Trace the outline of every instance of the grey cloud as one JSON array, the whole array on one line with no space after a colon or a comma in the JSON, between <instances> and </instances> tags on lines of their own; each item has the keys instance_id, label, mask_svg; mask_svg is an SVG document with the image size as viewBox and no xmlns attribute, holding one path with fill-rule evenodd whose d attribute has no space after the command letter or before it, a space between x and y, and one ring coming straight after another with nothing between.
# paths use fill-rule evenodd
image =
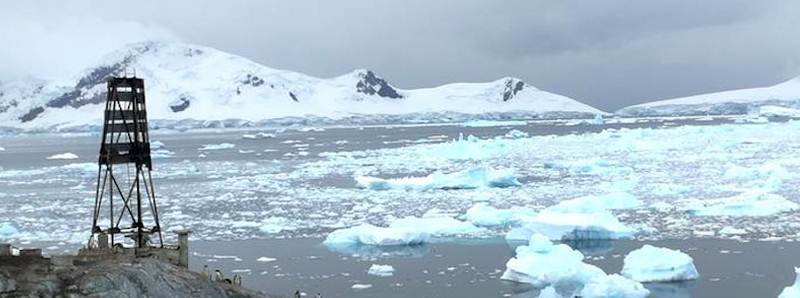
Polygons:
<instances>
[{"instance_id":1,"label":"grey cloud","mask_svg":"<svg viewBox=\"0 0 800 298\"><path fill-rule=\"evenodd\" d=\"M147 39L177 39L210 46L244 56L272 67L294 70L328 78L358 68L373 69L401 88L422 87L457 81L484 81L506 76L517 76L540 88L569 96L607 110L645 101L720 90L773 84L800 74L800 2L789 0L722 0L694 1L690 0L502 1L453 0L441 1L408 0L286 1L139 1L135 9L125 10L122 1L3 1L0 9L0 80L29 75L59 76L97 59L100 54L124 43Z\"/></svg>"}]
</instances>

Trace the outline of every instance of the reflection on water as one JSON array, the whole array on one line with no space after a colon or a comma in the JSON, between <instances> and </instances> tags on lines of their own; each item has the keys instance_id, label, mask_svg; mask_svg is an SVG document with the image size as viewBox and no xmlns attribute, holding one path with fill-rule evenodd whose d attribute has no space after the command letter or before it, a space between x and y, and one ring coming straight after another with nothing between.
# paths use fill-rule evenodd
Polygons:
<instances>
[{"instance_id":1,"label":"reflection on water","mask_svg":"<svg viewBox=\"0 0 800 298\"><path fill-rule=\"evenodd\" d=\"M386 258L407 257L422 258L430 252L430 246L424 243L423 244L411 245L373 246L375 245L349 244L324 244L331 252L337 253L363 259L377 259Z\"/></svg>"},{"instance_id":2,"label":"reflection on water","mask_svg":"<svg viewBox=\"0 0 800 298\"><path fill-rule=\"evenodd\" d=\"M692 281L688 281L686 282L658 283L644 283L645 287L651 292L651 296L655 297L664 298L687 298L692 297L690 293L690 289L694 286L696 282Z\"/></svg>"},{"instance_id":3,"label":"reflection on water","mask_svg":"<svg viewBox=\"0 0 800 298\"><path fill-rule=\"evenodd\" d=\"M608 239L574 239L570 240L562 240L561 242L579 251L586 256L598 256L607 255L614 250L613 241Z\"/></svg>"}]
</instances>

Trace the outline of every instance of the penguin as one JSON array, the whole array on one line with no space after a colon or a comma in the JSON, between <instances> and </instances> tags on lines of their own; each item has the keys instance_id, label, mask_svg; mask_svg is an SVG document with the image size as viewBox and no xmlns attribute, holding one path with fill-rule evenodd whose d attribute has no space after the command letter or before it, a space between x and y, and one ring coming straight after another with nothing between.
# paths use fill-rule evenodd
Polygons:
<instances>
[{"instance_id":1,"label":"penguin","mask_svg":"<svg viewBox=\"0 0 800 298\"><path fill-rule=\"evenodd\" d=\"M219 269L216 269L215 272L214 277L214 281L216 281L220 282L224 281L224 277L222 273Z\"/></svg>"}]
</instances>

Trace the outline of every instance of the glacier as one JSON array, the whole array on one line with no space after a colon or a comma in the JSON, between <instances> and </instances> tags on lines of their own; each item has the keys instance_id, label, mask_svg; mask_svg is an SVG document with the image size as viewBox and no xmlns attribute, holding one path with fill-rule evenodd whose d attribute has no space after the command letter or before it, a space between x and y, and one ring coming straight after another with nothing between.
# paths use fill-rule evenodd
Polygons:
<instances>
[{"instance_id":1,"label":"glacier","mask_svg":"<svg viewBox=\"0 0 800 298\"><path fill-rule=\"evenodd\" d=\"M765 116L776 112L782 116L796 117L797 115L789 110L800 108L800 77L796 77L772 86L757 88L734 90L677 98L655 101L623 108L615 112L616 115L642 117L649 116L725 115L742 115L750 113L758 114L763 107Z\"/></svg>"}]
</instances>

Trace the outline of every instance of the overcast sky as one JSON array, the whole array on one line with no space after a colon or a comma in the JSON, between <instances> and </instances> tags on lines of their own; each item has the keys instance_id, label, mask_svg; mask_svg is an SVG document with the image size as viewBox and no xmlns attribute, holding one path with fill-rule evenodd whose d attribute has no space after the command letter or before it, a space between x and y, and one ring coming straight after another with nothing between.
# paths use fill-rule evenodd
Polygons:
<instances>
[{"instance_id":1,"label":"overcast sky","mask_svg":"<svg viewBox=\"0 0 800 298\"><path fill-rule=\"evenodd\" d=\"M399 88L427 87L456 81L487 81L506 76L516 76L541 89L563 94L609 111L634 103L721 90L769 85L800 75L800 0L623 0L481 1L462 0L264 1L6 1L0 3L0 80L31 76L53 78L72 74L96 61L102 54L127 43L151 39L182 41L205 45L250 58L267 66L292 70L327 78L359 68L372 69Z\"/></svg>"}]
</instances>

